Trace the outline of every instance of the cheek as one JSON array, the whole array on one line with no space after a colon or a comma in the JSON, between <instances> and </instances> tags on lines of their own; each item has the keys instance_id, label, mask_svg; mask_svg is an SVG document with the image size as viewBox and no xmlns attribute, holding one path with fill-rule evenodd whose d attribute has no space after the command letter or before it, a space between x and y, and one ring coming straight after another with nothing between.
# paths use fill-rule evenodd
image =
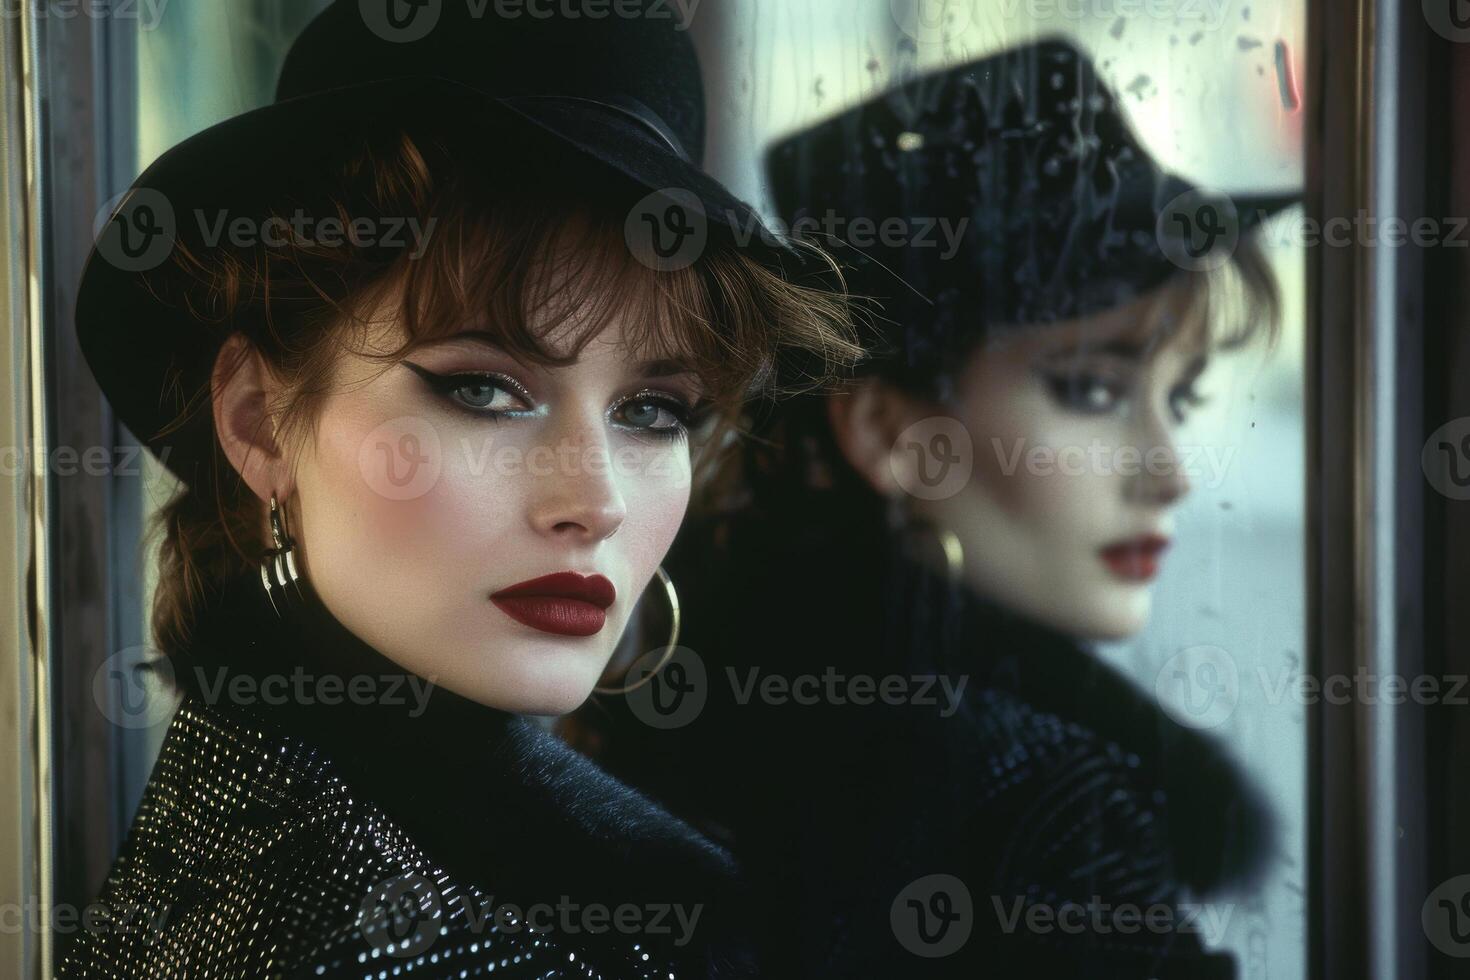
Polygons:
<instances>
[{"instance_id":1,"label":"cheek","mask_svg":"<svg viewBox=\"0 0 1470 980\"><path fill-rule=\"evenodd\" d=\"M976 457L969 501L1041 536L1092 537L1108 519L1114 503L1123 496L1122 478L1107 465L1118 434L1109 419L1063 412L1042 393L1031 392L1022 387L965 405L966 421L974 441Z\"/></svg>"},{"instance_id":2,"label":"cheek","mask_svg":"<svg viewBox=\"0 0 1470 980\"><path fill-rule=\"evenodd\" d=\"M624 523L604 545L635 575L646 581L664 558L683 521L691 494L691 471L688 448L675 442L667 445L614 440L605 463L584 464L580 456L567 463L532 456L538 445L528 429L440 423L432 427L419 417L394 415L394 409L341 395L323 410L312 452L299 471L312 555L338 569L353 569L349 576L429 577L438 570L477 567L505 548L524 545L528 500L544 479L531 472L538 465L605 465L627 508Z\"/></svg>"},{"instance_id":3,"label":"cheek","mask_svg":"<svg viewBox=\"0 0 1470 980\"><path fill-rule=\"evenodd\" d=\"M488 450L480 453L480 442L446 426L434 426L418 416L394 416L388 407L342 397L324 411L319 424L313 457L302 473L303 497L330 502L315 508L313 528L317 554L331 553L340 561L369 561L398 568L418 564L418 556L431 555L441 560L478 548L502 535L518 508L516 480L500 473L494 460L494 440L484 440Z\"/></svg>"},{"instance_id":4,"label":"cheek","mask_svg":"<svg viewBox=\"0 0 1470 980\"><path fill-rule=\"evenodd\" d=\"M612 462L619 473L619 488L628 510L625 525L612 540L614 544L625 535L624 547L630 560L642 574L650 576L670 548L686 514L691 492L691 469L688 450L678 444L651 450L638 449L640 464L634 468L620 467L616 452Z\"/></svg>"}]
</instances>

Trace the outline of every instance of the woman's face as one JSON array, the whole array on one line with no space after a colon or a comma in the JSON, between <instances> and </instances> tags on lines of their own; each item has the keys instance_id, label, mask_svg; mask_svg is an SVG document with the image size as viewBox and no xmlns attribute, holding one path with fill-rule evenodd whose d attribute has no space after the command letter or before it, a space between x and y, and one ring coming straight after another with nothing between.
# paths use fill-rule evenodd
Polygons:
<instances>
[{"instance_id":1,"label":"woman's face","mask_svg":"<svg viewBox=\"0 0 1470 980\"><path fill-rule=\"evenodd\" d=\"M956 402L942 410L962 422L972 437L975 465L969 482L951 497L914 503L916 511L960 537L966 582L973 591L1054 628L1083 638L1116 639L1135 633L1145 624L1150 607L1150 585L1173 530L1171 511L1189 488L1175 443L1176 430L1199 399L1194 386L1205 366L1204 332L1198 323L1158 332L1162 320L1186 315L1184 287L1171 286L1108 314L1018 333L973 355L957 379Z\"/></svg>"},{"instance_id":2,"label":"woman's face","mask_svg":"<svg viewBox=\"0 0 1470 980\"><path fill-rule=\"evenodd\" d=\"M297 469L294 490L305 573L332 613L357 636L406 669L473 700L516 713L561 714L577 708L597 683L645 586L669 548L686 510L690 489L690 454L685 425L703 393L699 379L677 362L648 362L621 345L622 325L615 319L566 367L520 364L484 336L469 333L416 348L390 368L357 355L346 355ZM396 325L388 324L374 344L391 351L403 342ZM545 339L557 354L566 350L555 333Z\"/></svg>"}]
</instances>

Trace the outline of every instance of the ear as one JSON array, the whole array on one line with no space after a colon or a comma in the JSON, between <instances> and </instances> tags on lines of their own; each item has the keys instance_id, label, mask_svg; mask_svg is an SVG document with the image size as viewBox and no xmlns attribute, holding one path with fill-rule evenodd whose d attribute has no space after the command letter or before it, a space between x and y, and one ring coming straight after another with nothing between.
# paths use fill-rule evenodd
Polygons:
<instances>
[{"instance_id":1,"label":"ear","mask_svg":"<svg viewBox=\"0 0 1470 980\"><path fill-rule=\"evenodd\" d=\"M216 358L211 379L212 406L215 429L224 453L245 482L262 501L268 501L272 493L283 499L289 495L289 475L284 457L276 440L275 421L267 410L276 387L260 355L238 331L227 339Z\"/></svg>"},{"instance_id":2,"label":"ear","mask_svg":"<svg viewBox=\"0 0 1470 980\"><path fill-rule=\"evenodd\" d=\"M883 497L892 497L902 493L902 487L894 471L894 447L899 435L917 413L913 400L897 389L877 379L869 377L861 380L853 388L828 398L828 418L836 443L849 464Z\"/></svg>"}]
</instances>

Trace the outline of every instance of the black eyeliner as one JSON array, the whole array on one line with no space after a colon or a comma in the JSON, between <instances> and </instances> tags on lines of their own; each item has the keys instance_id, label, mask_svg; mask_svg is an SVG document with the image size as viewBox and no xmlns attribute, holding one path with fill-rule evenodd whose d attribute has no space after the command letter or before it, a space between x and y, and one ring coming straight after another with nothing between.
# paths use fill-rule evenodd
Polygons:
<instances>
[{"instance_id":1,"label":"black eyeliner","mask_svg":"<svg viewBox=\"0 0 1470 980\"><path fill-rule=\"evenodd\" d=\"M520 409L510 410L468 405L452 396L454 391L472 384L486 385L527 402L533 401L527 391L512 379L497 374L484 372L462 372L451 374L440 374L404 359L402 363L421 378L437 396L441 397L458 410L476 418L496 420L530 413L534 409Z\"/></svg>"},{"instance_id":2,"label":"black eyeliner","mask_svg":"<svg viewBox=\"0 0 1470 980\"><path fill-rule=\"evenodd\" d=\"M673 415L677 424L672 427L659 428L628 426L623 426L638 435L648 435L669 440L688 436L695 422L697 406L691 406L676 396L650 391L645 391L634 394L615 404L612 409L614 413L629 405L641 402L652 402L662 407Z\"/></svg>"},{"instance_id":3,"label":"black eyeliner","mask_svg":"<svg viewBox=\"0 0 1470 980\"><path fill-rule=\"evenodd\" d=\"M479 382L492 384L528 402L533 401L529 392L512 378L493 372L460 372L452 374L441 374L431 371L404 359L403 364L412 370L437 390L452 390L463 385L467 382Z\"/></svg>"},{"instance_id":4,"label":"black eyeliner","mask_svg":"<svg viewBox=\"0 0 1470 980\"><path fill-rule=\"evenodd\" d=\"M442 387L449 376L438 374L404 359L401 363L412 371L428 384L436 391L443 391Z\"/></svg>"}]
</instances>

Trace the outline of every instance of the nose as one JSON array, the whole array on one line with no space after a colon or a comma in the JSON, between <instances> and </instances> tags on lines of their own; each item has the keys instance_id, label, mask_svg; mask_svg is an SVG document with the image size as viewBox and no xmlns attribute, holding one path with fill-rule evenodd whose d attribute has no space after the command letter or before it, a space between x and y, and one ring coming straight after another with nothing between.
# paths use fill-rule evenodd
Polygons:
<instances>
[{"instance_id":1,"label":"nose","mask_svg":"<svg viewBox=\"0 0 1470 980\"><path fill-rule=\"evenodd\" d=\"M532 454L542 457L542 466L528 466L537 482L528 515L533 528L542 535L579 544L592 544L610 537L621 527L627 516L626 503L612 466L602 418L595 416L561 427L552 435L553 441L533 449Z\"/></svg>"},{"instance_id":2,"label":"nose","mask_svg":"<svg viewBox=\"0 0 1470 980\"><path fill-rule=\"evenodd\" d=\"M1129 481L1129 497L1133 502L1156 507L1171 507L1191 491L1191 483L1184 469L1166 408L1144 413L1147 417L1141 427L1138 446L1142 455L1140 471Z\"/></svg>"}]
</instances>

